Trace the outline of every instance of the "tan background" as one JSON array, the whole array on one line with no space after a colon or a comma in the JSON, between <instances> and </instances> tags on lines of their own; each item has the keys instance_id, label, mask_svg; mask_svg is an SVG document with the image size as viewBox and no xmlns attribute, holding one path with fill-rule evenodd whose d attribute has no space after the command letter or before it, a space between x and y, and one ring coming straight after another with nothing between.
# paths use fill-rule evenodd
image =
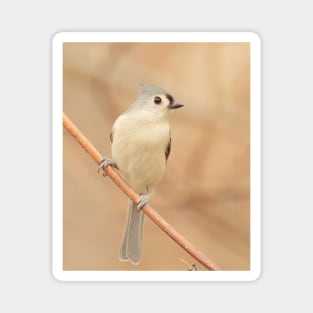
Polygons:
<instances>
[{"instance_id":1,"label":"tan background","mask_svg":"<svg viewBox=\"0 0 313 313\"><path fill-rule=\"evenodd\" d=\"M205 254L225 270L248 270L250 266L250 121L249 117L250 111L250 63L249 44L242 43L176 44L128 43L124 44L109 44L72 43L64 45L64 111L103 155L110 157L109 133L116 117L131 105L139 91L138 82L153 82L169 91L177 101L184 104L184 108L174 111L171 117L172 149L163 181L155 187L150 203L161 215ZM127 198L110 180L97 174L97 165L74 140L68 133L64 130L64 160L63 164L64 182L64 270L187 270L188 266L182 262L181 258L190 263L196 263L198 270L204 269L161 231L147 218L145 224L143 246L143 258L139 266L118 261L120 243L126 216Z\"/></svg>"}]
</instances>

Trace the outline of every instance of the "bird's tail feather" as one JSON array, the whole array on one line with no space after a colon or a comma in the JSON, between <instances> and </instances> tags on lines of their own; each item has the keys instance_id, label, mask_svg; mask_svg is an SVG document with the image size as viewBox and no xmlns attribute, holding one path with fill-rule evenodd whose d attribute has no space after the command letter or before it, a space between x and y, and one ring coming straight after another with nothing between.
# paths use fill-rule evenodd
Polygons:
<instances>
[{"instance_id":1,"label":"bird's tail feather","mask_svg":"<svg viewBox=\"0 0 313 313\"><path fill-rule=\"evenodd\" d=\"M137 208L136 204L131 201L130 200L129 205L127 219L120 251L120 260L129 260L134 264L138 264L141 258L142 250L142 236L144 217L145 214Z\"/></svg>"}]
</instances>

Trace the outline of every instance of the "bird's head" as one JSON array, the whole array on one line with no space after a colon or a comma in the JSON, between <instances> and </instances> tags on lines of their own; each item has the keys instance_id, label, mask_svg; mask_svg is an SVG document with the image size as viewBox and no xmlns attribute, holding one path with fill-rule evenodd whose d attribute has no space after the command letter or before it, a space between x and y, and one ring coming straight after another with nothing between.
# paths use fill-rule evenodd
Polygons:
<instances>
[{"instance_id":1,"label":"bird's head","mask_svg":"<svg viewBox=\"0 0 313 313\"><path fill-rule=\"evenodd\" d=\"M148 83L141 83L141 92L137 98L132 108L137 110L141 110L148 111L157 115L162 116L168 116L169 111L182 107L183 105L175 102L173 97L167 92L164 89L152 84Z\"/></svg>"}]
</instances>

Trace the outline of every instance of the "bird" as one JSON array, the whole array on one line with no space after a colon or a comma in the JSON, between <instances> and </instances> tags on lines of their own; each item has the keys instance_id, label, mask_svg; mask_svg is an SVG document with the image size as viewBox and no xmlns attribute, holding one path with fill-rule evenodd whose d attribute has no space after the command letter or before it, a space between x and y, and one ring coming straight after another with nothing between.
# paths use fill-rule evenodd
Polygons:
<instances>
[{"instance_id":1,"label":"bird","mask_svg":"<svg viewBox=\"0 0 313 313\"><path fill-rule=\"evenodd\" d=\"M113 125L110 135L112 159L104 158L98 167L105 169L109 165L117 168L128 183L140 196L138 203L135 203L129 200L128 212L123 237L120 248L120 255L119 259L122 261L128 261L135 265L139 265L142 255L142 242L143 226L145 214L141 209L149 200L150 195L153 188L162 178L164 174L166 163L171 151L171 136L169 122L169 115L170 111L183 107L183 105L175 102L173 96L162 88L150 83L140 83L141 91L131 106L117 118Z\"/></svg>"}]
</instances>

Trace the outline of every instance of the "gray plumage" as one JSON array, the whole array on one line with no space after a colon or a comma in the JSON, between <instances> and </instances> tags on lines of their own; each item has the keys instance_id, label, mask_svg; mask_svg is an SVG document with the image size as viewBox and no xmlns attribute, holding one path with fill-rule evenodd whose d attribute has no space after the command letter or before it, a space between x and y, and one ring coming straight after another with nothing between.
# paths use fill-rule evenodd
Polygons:
<instances>
[{"instance_id":1,"label":"gray plumage","mask_svg":"<svg viewBox=\"0 0 313 313\"><path fill-rule=\"evenodd\" d=\"M139 207L146 203L154 185L160 181L164 173L166 161L169 155L171 146L170 129L168 121L169 110L183 106L175 103L173 97L167 93L164 89L152 84L142 83L140 93L133 104L128 110L118 117L113 126L110 136L112 143L112 157L118 168L129 184L138 194L142 195L140 205L134 203L130 201L125 229L120 251L120 260L128 260L134 264L138 264L141 258L142 252L142 236L143 230L144 214Z\"/></svg>"}]
</instances>

